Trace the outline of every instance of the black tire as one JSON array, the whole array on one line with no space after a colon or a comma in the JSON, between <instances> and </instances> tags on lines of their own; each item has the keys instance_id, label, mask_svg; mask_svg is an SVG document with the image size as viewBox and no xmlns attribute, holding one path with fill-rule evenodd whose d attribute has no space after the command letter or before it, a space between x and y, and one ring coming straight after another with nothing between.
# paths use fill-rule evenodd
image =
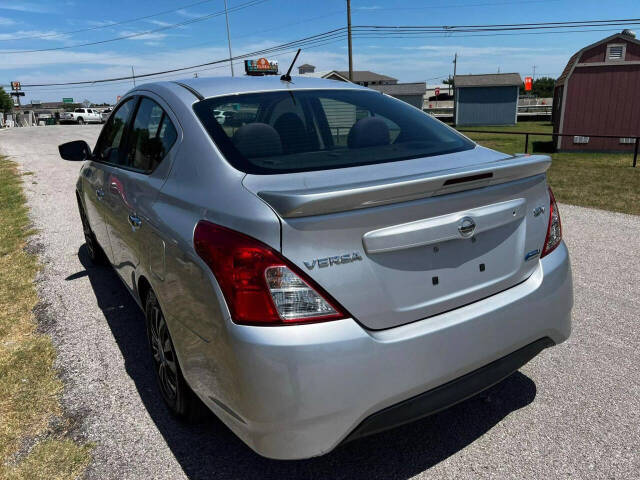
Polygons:
<instances>
[{"instance_id":1,"label":"black tire","mask_svg":"<svg viewBox=\"0 0 640 480\"><path fill-rule=\"evenodd\" d=\"M99 244L91 228L82 205L79 199L77 199L79 211L81 219L85 241L89 258L94 265L108 265L108 260L102 248Z\"/></svg>"},{"instance_id":2,"label":"black tire","mask_svg":"<svg viewBox=\"0 0 640 480\"><path fill-rule=\"evenodd\" d=\"M206 408L191 389L183 377L173 343L163 314L154 292L150 290L144 303L147 328L147 335L156 379L163 399L171 413L183 420L194 423L202 418Z\"/></svg>"},{"instance_id":3,"label":"black tire","mask_svg":"<svg viewBox=\"0 0 640 480\"><path fill-rule=\"evenodd\" d=\"M79 125L84 125L85 123L84 119L81 117L79 117L77 121Z\"/></svg>"}]
</instances>

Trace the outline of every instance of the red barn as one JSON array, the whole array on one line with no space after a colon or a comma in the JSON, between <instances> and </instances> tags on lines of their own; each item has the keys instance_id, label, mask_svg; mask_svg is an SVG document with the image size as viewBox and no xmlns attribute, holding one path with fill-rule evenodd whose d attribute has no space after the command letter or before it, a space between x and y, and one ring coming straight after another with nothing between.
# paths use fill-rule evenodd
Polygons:
<instances>
[{"instance_id":1,"label":"red barn","mask_svg":"<svg viewBox=\"0 0 640 480\"><path fill-rule=\"evenodd\" d=\"M633 137L640 136L640 41L636 40L634 32L624 31L585 47L572 56L555 85L553 108L554 133L570 134L570 137L558 137L556 146L558 150L603 151L626 151L633 150L635 142ZM617 138L593 138L588 135L615 135Z\"/></svg>"}]
</instances>

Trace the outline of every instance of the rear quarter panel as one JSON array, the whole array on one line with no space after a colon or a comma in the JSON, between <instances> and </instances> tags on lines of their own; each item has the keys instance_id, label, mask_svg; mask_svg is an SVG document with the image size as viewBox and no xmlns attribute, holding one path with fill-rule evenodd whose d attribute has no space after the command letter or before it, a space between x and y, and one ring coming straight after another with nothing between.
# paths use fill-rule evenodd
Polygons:
<instances>
[{"instance_id":1,"label":"rear quarter panel","mask_svg":"<svg viewBox=\"0 0 640 480\"><path fill-rule=\"evenodd\" d=\"M191 110L191 104L197 99L185 89L189 103L185 104L170 91L160 92L180 120L183 136L182 142L167 179L152 206L153 218L157 220L153 240L148 243L164 250L163 261L152 255L139 273L147 278L158 297L172 335L184 376L193 389L204 399L216 398L225 403L234 401L226 397L237 395L234 377L234 354L228 350L227 331L229 316L224 299L210 270L194 251L193 232L198 221L204 219L250 235L279 250L280 246L280 224L276 215L265 203L242 186L243 173L231 168L223 159ZM162 266L162 276L157 272Z\"/></svg>"}]
</instances>

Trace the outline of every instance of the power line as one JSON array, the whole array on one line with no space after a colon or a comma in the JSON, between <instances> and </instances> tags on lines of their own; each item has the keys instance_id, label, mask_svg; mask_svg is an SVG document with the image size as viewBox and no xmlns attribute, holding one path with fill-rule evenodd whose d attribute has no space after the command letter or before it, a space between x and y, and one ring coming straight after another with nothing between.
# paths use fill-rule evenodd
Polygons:
<instances>
[{"instance_id":1,"label":"power line","mask_svg":"<svg viewBox=\"0 0 640 480\"><path fill-rule=\"evenodd\" d=\"M399 26L377 25L362 25L357 27L360 28L395 29L413 29L436 28L446 29L467 28L472 28L499 27L507 29L513 27L525 27L562 25L585 24L598 24L614 22L636 22L640 21L640 18L633 18L631 19L590 20L580 21L548 22L528 23L506 24L490 24L468 25L419 25Z\"/></svg>"},{"instance_id":2,"label":"power line","mask_svg":"<svg viewBox=\"0 0 640 480\"><path fill-rule=\"evenodd\" d=\"M421 10L444 9L489 6L498 6L511 5L526 4L559 2L560 0L530 0L525 1L519 1L474 3L453 4L431 5L416 7L400 7L378 8L362 10L355 9L361 13L374 14L378 12L405 10L414 10L412 11Z\"/></svg>"},{"instance_id":3,"label":"power line","mask_svg":"<svg viewBox=\"0 0 640 480\"><path fill-rule=\"evenodd\" d=\"M201 67L218 64L232 60L242 59L256 55L263 55L277 52L284 49L309 45L315 42L340 38L346 35L342 32L346 27L341 28L282 44L272 47L240 55L234 57L230 59L229 58L217 60L187 67L176 68L158 72L136 75L136 78L144 78L169 73L179 72ZM131 76L124 76L105 79L87 81L69 82L42 84L23 84L22 87L56 86L92 84L110 82L121 80L131 80Z\"/></svg>"},{"instance_id":4,"label":"power line","mask_svg":"<svg viewBox=\"0 0 640 480\"><path fill-rule=\"evenodd\" d=\"M592 26L606 26L619 23L630 24L637 24L639 19L623 19L621 20L602 20L575 22L555 22L520 24L494 25L432 26L413 26L409 27L389 26L359 26L353 27L360 38L411 38L415 35L427 36L434 33L447 34L461 32L488 31L492 32L517 29L519 34L528 34L537 32L522 32L518 30L522 27L531 28L537 27L542 28L567 28L571 26L587 27ZM288 48L309 47L320 42L344 39L346 35L346 26L289 42L272 47L240 55L230 58L217 60L187 67L183 67L145 74L136 76L141 79L170 73L183 72L194 69L245 58L256 55L273 54ZM71 85L84 85L111 82L122 80L131 80L130 76L87 81L24 85L26 87L58 86ZM495 32L490 35L497 35ZM578 30L569 30L573 32Z\"/></svg>"},{"instance_id":5,"label":"power line","mask_svg":"<svg viewBox=\"0 0 640 480\"><path fill-rule=\"evenodd\" d=\"M352 27L361 38L365 34L383 34L388 36L409 35L421 35L427 33L443 33L450 34L470 32L489 32L512 31L569 28L583 28L609 26L624 26L640 24L640 19L597 20L564 22L526 23L516 24L474 25L396 26L364 25ZM182 22L150 30L94 42L42 49L22 50L0 51L5 54L30 53L60 50L100 44L147 35L205 20L222 15L226 11L219 11ZM235 11L253 6L269 0L252 0L228 10Z\"/></svg>"},{"instance_id":6,"label":"power line","mask_svg":"<svg viewBox=\"0 0 640 480\"><path fill-rule=\"evenodd\" d=\"M549 35L558 34L577 33L600 32L609 32L616 33L620 30L604 29L582 29L580 30L560 30L536 32L493 33L481 34L460 34L464 32L451 32L429 33L416 32L412 34L393 33L387 34L363 33L356 36L359 38L377 39L384 38L412 39L414 38L457 38L480 37L514 36L527 35ZM634 23L629 25L638 25L638 23Z\"/></svg>"},{"instance_id":7,"label":"power line","mask_svg":"<svg viewBox=\"0 0 640 480\"><path fill-rule=\"evenodd\" d=\"M54 85L65 85L63 84L49 84L41 86L27 85L23 84L22 87L37 88L39 92L52 92L64 90L71 90L91 88L98 90L102 90L116 86L125 85L130 85L132 76L122 77L126 80L109 82L105 82L101 85L96 86L95 83L84 85L72 85L62 86L58 88L45 88ZM200 68L197 70L192 70L188 72L182 71L178 73L163 74L163 73L154 74L154 80L164 80L178 77L182 77L186 74L198 73L226 68L227 64L220 64L215 66L206 68L192 67L187 68ZM344 38L339 38L335 40L319 42L306 46L305 49L308 50L335 43L342 42ZM269 56L277 58L298 51L296 48L280 52ZM243 65L243 60L238 61L233 61L234 65ZM136 78L140 78L143 75L136 75ZM221 62L228 62L227 58Z\"/></svg>"},{"instance_id":8,"label":"power line","mask_svg":"<svg viewBox=\"0 0 640 480\"><path fill-rule=\"evenodd\" d=\"M188 8L189 8L214 1L215 0L202 0L194 3L187 4L177 8L139 17L124 20L115 22L110 22L95 26L81 29L64 32L40 35L17 37L6 39L0 39L0 41L14 41L32 39L50 38L97 30L148 19L164 15Z\"/></svg>"},{"instance_id":9,"label":"power line","mask_svg":"<svg viewBox=\"0 0 640 480\"><path fill-rule=\"evenodd\" d=\"M74 48L108 43L142 36L156 33L202 21L217 17L225 14L225 10L220 11L197 17L177 23L141 32L138 32L113 38L97 41L71 45L47 48L40 49L0 51L0 54L16 54L41 52L62 50ZM229 9L229 12L233 12L259 4L269 0L251 0L247 2L236 6Z\"/></svg>"}]
</instances>

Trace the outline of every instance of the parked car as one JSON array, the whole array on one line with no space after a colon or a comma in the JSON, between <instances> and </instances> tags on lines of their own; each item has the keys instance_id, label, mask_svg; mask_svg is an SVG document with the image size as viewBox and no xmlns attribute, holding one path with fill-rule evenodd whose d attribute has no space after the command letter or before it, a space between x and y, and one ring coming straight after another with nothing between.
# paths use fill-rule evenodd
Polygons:
<instances>
[{"instance_id":1,"label":"parked car","mask_svg":"<svg viewBox=\"0 0 640 480\"><path fill-rule=\"evenodd\" d=\"M478 393L511 374L545 348L563 342L571 334L572 282L568 252L563 242L559 211L545 176L551 160L545 156L511 156L481 146L401 100L352 84L300 78L291 84L272 77L196 79L148 84L129 91L105 124L93 151L83 140L59 145L62 158L84 161L75 190L90 259L111 264L146 315L149 348L162 397L173 413L189 418L203 403L258 454L279 459L297 459L322 455L342 443L426 416ZM220 126L217 112L231 110L235 104L244 123L233 129Z\"/></svg>"},{"instance_id":2,"label":"parked car","mask_svg":"<svg viewBox=\"0 0 640 480\"><path fill-rule=\"evenodd\" d=\"M113 109L111 108L107 108L101 112L101 119L102 123L105 123L108 119Z\"/></svg>"},{"instance_id":3,"label":"parked car","mask_svg":"<svg viewBox=\"0 0 640 480\"><path fill-rule=\"evenodd\" d=\"M102 117L100 113L93 109L89 108L77 108L72 112L62 112L60 115L60 123L76 123L80 125L88 123L102 123Z\"/></svg>"}]
</instances>

